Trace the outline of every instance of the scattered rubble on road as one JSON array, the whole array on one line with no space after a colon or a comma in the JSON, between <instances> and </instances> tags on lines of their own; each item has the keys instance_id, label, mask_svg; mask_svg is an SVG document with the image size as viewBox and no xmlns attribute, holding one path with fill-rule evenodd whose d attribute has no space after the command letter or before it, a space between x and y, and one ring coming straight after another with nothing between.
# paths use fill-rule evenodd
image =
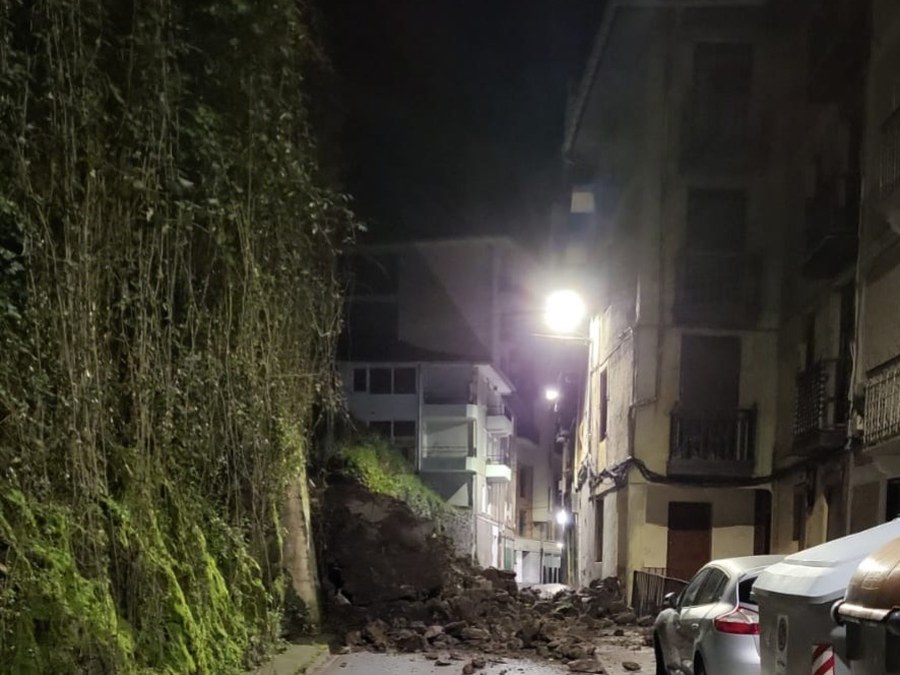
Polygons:
<instances>
[{"instance_id":1,"label":"scattered rubble on road","mask_svg":"<svg viewBox=\"0 0 900 675\"><path fill-rule=\"evenodd\" d=\"M328 544L324 552L333 601L329 614L331 627L345 630L346 651L422 653L440 666L458 664L464 674L484 669L485 657L520 656L533 656L566 664L572 673L605 673L612 664L601 662L603 647L613 644L621 650L638 651L652 643L648 628L653 617L637 617L624 601L618 579L608 578L580 591L562 588L550 597L545 588L519 590L513 572L477 568L465 560L452 558L450 545L440 536L433 524L416 516L401 502L367 492L363 487L336 486L327 505L329 523ZM632 670L621 661L616 667Z\"/></svg>"}]
</instances>

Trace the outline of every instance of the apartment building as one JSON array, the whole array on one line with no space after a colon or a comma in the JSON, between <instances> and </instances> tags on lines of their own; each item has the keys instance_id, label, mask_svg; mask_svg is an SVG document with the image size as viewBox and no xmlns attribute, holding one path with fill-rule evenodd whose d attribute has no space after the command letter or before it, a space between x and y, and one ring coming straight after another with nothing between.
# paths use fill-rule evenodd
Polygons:
<instances>
[{"instance_id":1,"label":"apartment building","mask_svg":"<svg viewBox=\"0 0 900 675\"><path fill-rule=\"evenodd\" d=\"M508 238L472 237L363 247L354 252L350 263L355 277L347 305L347 324L340 348L341 369L349 412L360 423L388 437L407 457L427 483L456 508L463 527L454 536L461 551L474 556L481 565L513 569L517 558L516 445L540 441L534 403L539 394L539 368L530 339L534 284L539 282L532 259Z\"/></svg>"},{"instance_id":2,"label":"apartment building","mask_svg":"<svg viewBox=\"0 0 900 675\"><path fill-rule=\"evenodd\" d=\"M776 479L773 483L772 550L788 553L833 539L867 526L847 509L853 436L851 404L858 287L856 280L864 129L866 125L866 79L868 64L870 15L867 0L834 0L806 3L796 28L797 42L805 54L803 115L797 120L795 151L804 164L785 167L800 174L793 179L805 201L801 215L784 232L785 257L781 327L779 331L779 405L775 457Z\"/></svg>"},{"instance_id":3,"label":"apartment building","mask_svg":"<svg viewBox=\"0 0 900 675\"><path fill-rule=\"evenodd\" d=\"M629 587L648 573L686 579L711 558L767 552L770 542L771 491L778 408L778 363L785 233L803 212L794 140L803 108L803 71L797 59L792 4L772 2L636 2L610 0L567 125L564 149L571 192L568 216L555 233L559 268L577 280L591 307L585 358L589 367L577 429L568 443L567 500L573 516L565 553L572 584L617 574Z\"/></svg>"},{"instance_id":4,"label":"apartment building","mask_svg":"<svg viewBox=\"0 0 900 675\"><path fill-rule=\"evenodd\" d=\"M857 356L853 379L858 428L861 436L861 449L855 454L850 473L850 528L855 531L900 515L900 69L900 5L889 0L876 0L871 3L872 33L866 82L866 106L859 266L858 270L859 296Z\"/></svg>"}]
</instances>

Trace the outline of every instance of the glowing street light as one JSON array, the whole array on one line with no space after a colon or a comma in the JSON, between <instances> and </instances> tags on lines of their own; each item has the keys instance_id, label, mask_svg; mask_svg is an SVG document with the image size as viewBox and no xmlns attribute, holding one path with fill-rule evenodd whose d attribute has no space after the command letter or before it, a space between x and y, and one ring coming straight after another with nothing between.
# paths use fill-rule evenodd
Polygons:
<instances>
[{"instance_id":1,"label":"glowing street light","mask_svg":"<svg viewBox=\"0 0 900 675\"><path fill-rule=\"evenodd\" d=\"M570 520L570 515L565 509L560 509L556 514L556 521L562 528L569 524Z\"/></svg>"},{"instance_id":2,"label":"glowing street light","mask_svg":"<svg viewBox=\"0 0 900 675\"><path fill-rule=\"evenodd\" d=\"M553 402L558 400L560 396L560 393L558 389L554 387L547 387L544 392L545 399L549 402Z\"/></svg>"},{"instance_id":3,"label":"glowing street light","mask_svg":"<svg viewBox=\"0 0 900 675\"><path fill-rule=\"evenodd\" d=\"M578 329L587 313L586 305L580 295L575 291L566 289L556 291L548 295L545 304L544 319L546 324L554 333L563 334L571 334Z\"/></svg>"}]
</instances>

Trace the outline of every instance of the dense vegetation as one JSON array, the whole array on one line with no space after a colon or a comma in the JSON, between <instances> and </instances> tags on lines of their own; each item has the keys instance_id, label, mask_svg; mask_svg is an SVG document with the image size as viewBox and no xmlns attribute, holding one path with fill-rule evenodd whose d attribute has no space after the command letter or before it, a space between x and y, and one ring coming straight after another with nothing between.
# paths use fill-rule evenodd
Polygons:
<instances>
[{"instance_id":1,"label":"dense vegetation","mask_svg":"<svg viewBox=\"0 0 900 675\"><path fill-rule=\"evenodd\" d=\"M295 0L6 0L0 4L0 673L230 673L264 651L277 633L284 584L280 563L280 502L289 483L303 467L312 404L331 392L332 343L339 324L340 290L334 274L336 250L352 233L344 198L325 187L310 130L305 78L319 60L304 4Z\"/></svg>"},{"instance_id":2,"label":"dense vegetation","mask_svg":"<svg viewBox=\"0 0 900 675\"><path fill-rule=\"evenodd\" d=\"M449 510L447 503L436 493L424 484L414 469L398 450L385 440L375 436L355 436L347 439L339 448L336 454L336 473L353 478L374 493L388 496L404 502L419 516L436 520L442 523Z\"/></svg>"}]
</instances>

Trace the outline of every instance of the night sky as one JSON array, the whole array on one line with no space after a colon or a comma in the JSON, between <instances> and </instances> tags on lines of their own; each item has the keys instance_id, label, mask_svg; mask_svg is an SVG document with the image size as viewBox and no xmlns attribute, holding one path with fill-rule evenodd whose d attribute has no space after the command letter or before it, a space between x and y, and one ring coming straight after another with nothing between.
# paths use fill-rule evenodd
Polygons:
<instances>
[{"instance_id":1,"label":"night sky","mask_svg":"<svg viewBox=\"0 0 900 675\"><path fill-rule=\"evenodd\" d=\"M560 149L567 93L580 73L602 10L601 0L321 0L326 45L336 73L343 110L340 139L344 183L356 200L355 210L369 226L371 239L394 241L407 238L471 234L509 234L536 241L546 234L554 183L560 176Z\"/></svg>"}]
</instances>

